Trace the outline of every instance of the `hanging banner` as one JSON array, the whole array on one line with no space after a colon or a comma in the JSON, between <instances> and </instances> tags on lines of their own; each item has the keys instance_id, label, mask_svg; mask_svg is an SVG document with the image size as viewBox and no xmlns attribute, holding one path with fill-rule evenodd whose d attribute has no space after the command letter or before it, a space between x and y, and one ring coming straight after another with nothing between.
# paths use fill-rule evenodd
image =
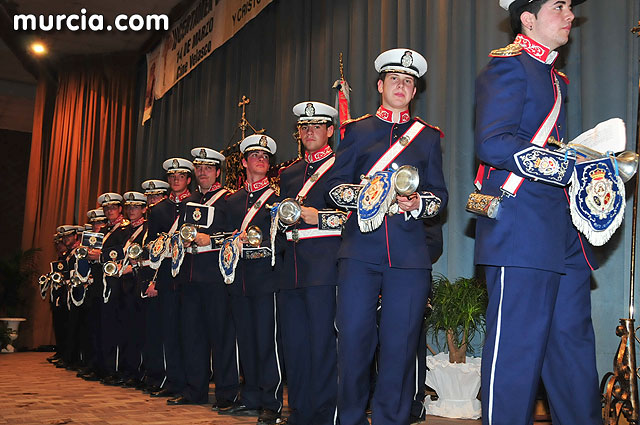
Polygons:
<instances>
[{"instance_id":1,"label":"hanging banner","mask_svg":"<svg viewBox=\"0 0 640 425\"><path fill-rule=\"evenodd\" d=\"M156 49L147 55L147 90L152 89L155 99L159 99L173 86L190 72L216 49L226 42L248 22L260 13L272 0L200 0L172 27ZM150 114L151 105L147 109L147 104L152 105L152 101L145 101L145 117Z\"/></svg>"}]
</instances>

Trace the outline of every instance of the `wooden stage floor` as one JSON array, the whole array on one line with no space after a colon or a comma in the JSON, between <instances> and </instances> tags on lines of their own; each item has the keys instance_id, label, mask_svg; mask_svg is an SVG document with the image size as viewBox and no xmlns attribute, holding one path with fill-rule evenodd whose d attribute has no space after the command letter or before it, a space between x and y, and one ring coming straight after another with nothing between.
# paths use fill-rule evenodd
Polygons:
<instances>
[{"instance_id":1,"label":"wooden stage floor","mask_svg":"<svg viewBox=\"0 0 640 425\"><path fill-rule=\"evenodd\" d=\"M76 377L74 372L56 368L45 360L53 353L33 352L0 354L0 424L139 424L176 424L195 425L204 424L227 425L244 425L256 423L256 418L237 418L219 415L211 410L211 405L167 406L165 398L151 398L138 390L106 386L96 382L88 382ZM481 421L451 419L428 416L426 425L478 425Z\"/></svg>"}]
</instances>

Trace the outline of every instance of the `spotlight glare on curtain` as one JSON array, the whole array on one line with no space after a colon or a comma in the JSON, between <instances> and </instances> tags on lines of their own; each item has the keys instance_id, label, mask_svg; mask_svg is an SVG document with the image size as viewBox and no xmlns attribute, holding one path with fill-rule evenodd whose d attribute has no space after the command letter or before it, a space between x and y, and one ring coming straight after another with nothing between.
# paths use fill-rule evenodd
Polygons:
<instances>
[{"instance_id":1,"label":"spotlight glare on curtain","mask_svg":"<svg viewBox=\"0 0 640 425\"><path fill-rule=\"evenodd\" d=\"M30 48L33 53L39 56L41 56L47 53L47 49L45 45L43 43L39 42L35 42L31 44Z\"/></svg>"}]
</instances>

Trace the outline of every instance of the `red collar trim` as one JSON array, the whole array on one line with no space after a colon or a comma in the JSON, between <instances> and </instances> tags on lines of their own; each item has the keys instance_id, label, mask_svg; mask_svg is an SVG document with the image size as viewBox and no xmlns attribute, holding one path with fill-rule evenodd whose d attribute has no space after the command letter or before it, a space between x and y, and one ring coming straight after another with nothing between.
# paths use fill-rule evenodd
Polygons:
<instances>
[{"instance_id":1,"label":"red collar trim","mask_svg":"<svg viewBox=\"0 0 640 425\"><path fill-rule=\"evenodd\" d=\"M376 116L382 120L391 123L404 123L410 121L410 114L408 110L404 111L400 113L391 111L385 108L381 105L376 112Z\"/></svg>"},{"instance_id":2,"label":"red collar trim","mask_svg":"<svg viewBox=\"0 0 640 425\"><path fill-rule=\"evenodd\" d=\"M305 152L305 161L309 163L311 163L319 161L331 155L333 152L330 146L326 145L325 147L313 153Z\"/></svg>"},{"instance_id":3,"label":"red collar trim","mask_svg":"<svg viewBox=\"0 0 640 425\"><path fill-rule=\"evenodd\" d=\"M113 226L123 221L124 218L122 214L121 213L113 222L109 221L109 225L112 226Z\"/></svg>"},{"instance_id":4,"label":"red collar trim","mask_svg":"<svg viewBox=\"0 0 640 425\"><path fill-rule=\"evenodd\" d=\"M177 196L172 193L169 195L169 199L173 202L175 203L179 203L190 196L191 194L190 192L187 188L185 191L178 195Z\"/></svg>"},{"instance_id":5,"label":"red collar trim","mask_svg":"<svg viewBox=\"0 0 640 425\"><path fill-rule=\"evenodd\" d=\"M245 183L245 189L249 192L254 192L260 190L269 185L269 181L267 177L265 176L264 178L259 181L252 184L250 184L247 180Z\"/></svg>"},{"instance_id":6,"label":"red collar trim","mask_svg":"<svg viewBox=\"0 0 640 425\"><path fill-rule=\"evenodd\" d=\"M514 42L519 45L530 55L536 59L544 63L549 64L553 63L557 56L557 52L551 50L547 47L540 43L522 34L518 34Z\"/></svg>"},{"instance_id":7,"label":"red collar trim","mask_svg":"<svg viewBox=\"0 0 640 425\"><path fill-rule=\"evenodd\" d=\"M201 192L203 195L209 192L211 192L219 189L222 187L221 183L217 182L210 187L208 191L204 192L201 191Z\"/></svg>"},{"instance_id":8,"label":"red collar trim","mask_svg":"<svg viewBox=\"0 0 640 425\"><path fill-rule=\"evenodd\" d=\"M131 222L131 226L135 228L136 227L138 227L144 223L145 219L144 217L140 217L138 220L134 221Z\"/></svg>"}]
</instances>

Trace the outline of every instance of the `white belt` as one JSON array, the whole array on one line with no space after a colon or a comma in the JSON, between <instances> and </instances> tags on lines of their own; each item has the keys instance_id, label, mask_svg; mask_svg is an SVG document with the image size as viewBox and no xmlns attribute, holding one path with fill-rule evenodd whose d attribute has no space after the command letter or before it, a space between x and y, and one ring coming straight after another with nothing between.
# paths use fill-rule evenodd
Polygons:
<instances>
[{"instance_id":1,"label":"white belt","mask_svg":"<svg viewBox=\"0 0 640 425\"><path fill-rule=\"evenodd\" d=\"M326 230L322 230L315 228L310 228L308 229L299 229L286 231L286 236L288 241L294 241L293 236L294 232L297 232L297 239L300 240L313 238L326 237L341 236L341 229Z\"/></svg>"},{"instance_id":2,"label":"white belt","mask_svg":"<svg viewBox=\"0 0 640 425\"><path fill-rule=\"evenodd\" d=\"M211 244L210 242L209 244L201 246L197 246L197 248L194 253L194 248L195 247L191 246L185 251L192 254L197 254L211 252L217 252L221 249L219 248L213 248Z\"/></svg>"}]
</instances>

